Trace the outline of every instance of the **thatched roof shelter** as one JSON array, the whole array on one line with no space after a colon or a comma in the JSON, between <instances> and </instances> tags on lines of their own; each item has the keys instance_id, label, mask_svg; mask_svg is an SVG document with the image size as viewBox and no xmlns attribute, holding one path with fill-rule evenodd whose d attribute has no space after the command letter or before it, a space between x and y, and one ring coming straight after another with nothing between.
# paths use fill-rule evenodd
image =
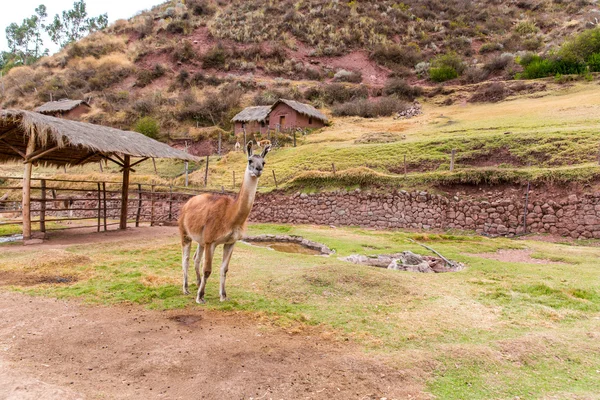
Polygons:
<instances>
[{"instance_id":1,"label":"thatched roof shelter","mask_svg":"<svg viewBox=\"0 0 600 400\"><path fill-rule=\"evenodd\" d=\"M125 131L103 126L52 117L33 112L20 110L0 110L0 162L19 161L23 160L22 154L26 153L28 138L34 133L37 148L55 149L44 156L36 158L36 162L54 166L77 165L108 159L113 155L149 158L167 158L193 161L197 161L196 157L170 147L136 132Z\"/></svg>"},{"instance_id":2,"label":"thatched roof shelter","mask_svg":"<svg viewBox=\"0 0 600 400\"><path fill-rule=\"evenodd\" d=\"M292 100L280 99L271 107L269 111L275 108L278 104L283 103L287 105L299 113L322 121L327 124L328 120L327 117L312 106L308 104L302 103Z\"/></svg>"},{"instance_id":3,"label":"thatched roof shelter","mask_svg":"<svg viewBox=\"0 0 600 400\"><path fill-rule=\"evenodd\" d=\"M247 107L239 113L234 116L232 120L234 122L247 122L256 121L258 122L265 121L269 114L272 108L271 106L255 106L251 107Z\"/></svg>"},{"instance_id":4,"label":"thatched roof shelter","mask_svg":"<svg viewBox=\"0 0 600 400\"><path fill-rule=\"evenodd\" d=\"M123 181L121 196L121 229L125 229L127 224L127 208L129 177L132 167L150 158L168 158L189 161L197 161L196 157L170 147L136 132L124 131L108 127L62 119L24 110L0 110L0 162L10 162L21 161L25 166L23 185L23 234L25 241L31 237L30 199L30 186L32 166L38 163L55 166L78 165L105 160L111 161L122 167ZM131 164L131 157L142 158Z\"/></svg>"},{"instance_id":5,"label":"thatched roof shelter","mask_svg":"<svg viewBox=\"0 0 600 400\"><path fill-rule=\"evenodd\" d=\"M62 99L64 100L52 101L48 102L36 108L34 111L44 114L52 114L69 112L70 111L81 105L89 107L91 106L88 103L82 100L78 100Z\"/></svg>"}]
</instances>

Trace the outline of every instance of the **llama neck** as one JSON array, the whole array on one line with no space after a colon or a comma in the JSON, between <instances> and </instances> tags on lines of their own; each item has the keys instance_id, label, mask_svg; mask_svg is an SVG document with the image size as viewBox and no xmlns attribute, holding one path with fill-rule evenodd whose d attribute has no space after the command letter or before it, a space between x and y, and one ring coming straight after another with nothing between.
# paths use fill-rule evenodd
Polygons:
<instances>
[{"instance_id":1,"label":"llama neck","mask_svg":"<svg viewBox=\"0 0 600 400\"><path fill-rule=\"evenodd\" d=\"M246 169L242 186L235 202L235 209L234 224L240 224L238 225L244 224L251 211L253 205L258 184L258 177L252 177L248 169Z\"/></svg>"}]
</instances>

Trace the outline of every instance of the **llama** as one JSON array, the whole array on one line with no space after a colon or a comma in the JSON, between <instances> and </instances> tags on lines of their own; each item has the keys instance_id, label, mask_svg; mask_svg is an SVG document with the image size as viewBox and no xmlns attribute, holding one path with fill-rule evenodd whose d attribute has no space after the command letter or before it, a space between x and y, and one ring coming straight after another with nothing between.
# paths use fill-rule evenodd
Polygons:
<instances>
[{"instance_id":1,"label":"llama","mask_svg":"<svg viewBox=\"0 0 600 400\"><path fill-rule=\"evenodd\" d=\"M253 154L251 141L247 145L248 157L248 162L240 192L235 199L226 195L204 194L193 197L183 206L178 220L182 246L183 292L189 295L188 284L188 278L189 260L192 241L198 242L197 249L193 257L198 286L196 302L201 304L205 302L204 298L206 282L212 271L212 261L216 246L224 244L223 259L220 270L220 288L219 293L221 301L226 301L225 281L228 268L235 242L242 238L245 231L247 219L249 215L254 201L259 179L263 171L265 163L264 159L270 150L270 146L265 147L260 156ZM204 255L204 262L202 274L199 267Z\"/></svg>"},{"instance_id":2,"label":"llama","mask_svg":"<svg viewBox=\"0 0 600 400\"><path fill-rule=\"evenodd\" d=\"M258 147L271 146L271 141L269 140L260 140L262 141L257 141L257 143Z\"/></svg>"},{"instance_id":3,"label":"llama","mask_svg":"<svg viewBox=\"0 0 600 400\"><path fill-rule=\"evenodd\" d=\"M239 142L239 141L235 144L234 148L236 152L239 151L240 151L241 147L241 146Z\"/></svg>"}]
</instances>

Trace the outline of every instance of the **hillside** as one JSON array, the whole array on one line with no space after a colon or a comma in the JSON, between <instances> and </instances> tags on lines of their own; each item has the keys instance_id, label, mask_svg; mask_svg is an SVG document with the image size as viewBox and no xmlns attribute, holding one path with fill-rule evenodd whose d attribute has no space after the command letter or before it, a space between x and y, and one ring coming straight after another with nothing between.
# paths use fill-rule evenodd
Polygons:
<instances>
[{"instance_id":1,"label":"hillside","mask_svg":"<svg viewBox=\"0 0 600 400\"><path fill-rule=\"evenodd\" d=\"M0 101L3 108L32 108L52 99L69 98L90 100L94 110L85 118L91 122L131 129L141 117L148 116L158 121L163 138L180 135L207 136L196 127L219 125L228 130L230 117L244 106L252 104L271 104L278 96L299 99L324 107L366 97L373 98L392 94L409 101L420 92L406 92L406 88L382 90L389 78L397 78L426 87L435 87L426 71L448 53L460 74L451 84L474 83L488 79L511 79L520 67L510 58L527 51L543 53L559 45L574 34L592 26L597 10L592 2L583 1L573 2L530 0L505 2L427 1L336 2L319 0L293 2L188 0L185 4L173 0L130 19L118 21L104 31L96 33L29 67L13 68L3 80L5 89ZM393 107L402 108L402 104L394 102ZM331 85L338 80L344 85Z\"/></svg>"}]
</instances>

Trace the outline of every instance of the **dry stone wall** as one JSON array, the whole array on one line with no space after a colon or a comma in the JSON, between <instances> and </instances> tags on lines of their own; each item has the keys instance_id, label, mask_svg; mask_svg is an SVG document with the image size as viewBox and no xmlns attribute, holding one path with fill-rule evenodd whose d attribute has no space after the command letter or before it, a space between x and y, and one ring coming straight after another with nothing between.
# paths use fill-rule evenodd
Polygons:
<instances>
[{"instance_id":1,"label":"dry stone wall","mask_svg":"<svg viewBox=\"0 0 600 400\"><path fill-rule=\"evenodd\" d=\"M473 230L481 234L511 236L523 232L523 220L525 205L525 193L521 188L509 188L475 195L447 196L420 191L416 192L397 191L389 193L374 193L357 190L350 192L340 191L327 193L286 195L274 193L257 196L251 216L251 221L302 224L340 225L386 228L442 229ZM592 194L571 195L563 198L546 198L544 190L537 190L530 194L527 216L527 232L549 233L576 238L600 238L600 193Z\"/></svg>"}]
</instances>

